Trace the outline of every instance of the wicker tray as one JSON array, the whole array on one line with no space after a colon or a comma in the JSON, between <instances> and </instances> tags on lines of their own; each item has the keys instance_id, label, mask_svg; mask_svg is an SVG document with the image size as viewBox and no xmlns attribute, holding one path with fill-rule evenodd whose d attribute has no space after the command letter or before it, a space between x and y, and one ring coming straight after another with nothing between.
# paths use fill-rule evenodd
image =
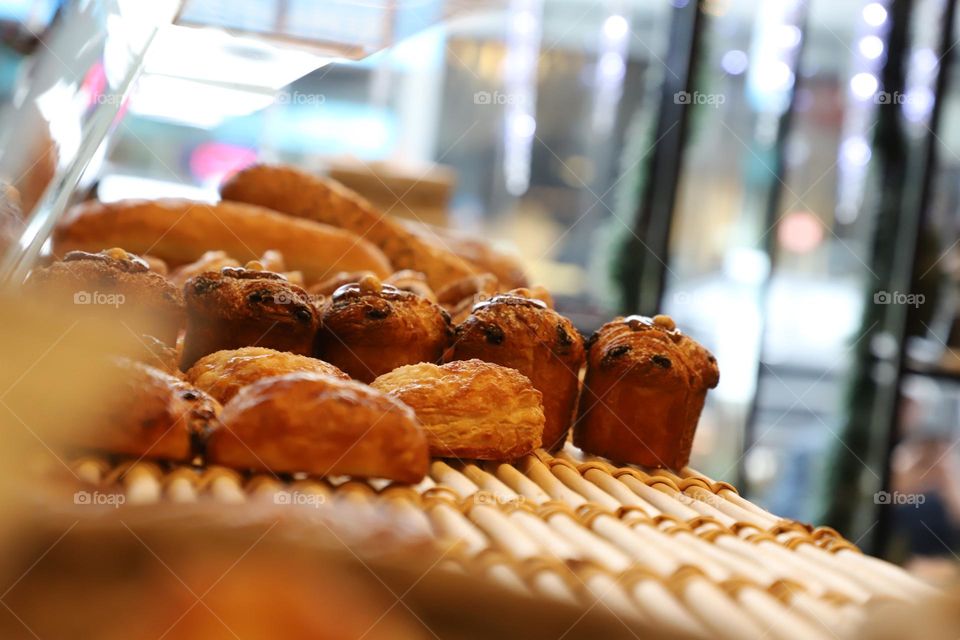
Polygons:
<instances>
[{"instance_id":1,"label":"wicker tray","mask_svg":"<svg viewBox=\"0 0 960 640\"><path fill-rule=\"evenodd\" d=\"M185 502L209 499L230 503L269 498L276 502L316 501L336 509L336 497L357 503L386 504L400 525L445 544L445 564L455 570L484 575L512 589L589 608L601 603L623 619L645 622L662 629L703 637L837 638L853 636L864 618L866 604L882 599L911 600L935 591L892 564L867 556L833 530L780 518L742 498L734 487L686 468L680 476L667 471L615 466L602 459L586 457L570 445L555 456L541 451L513 465L434 460L428 477L415 487L349 479L282 478L261 474L245 476L227 468L166 468L144 461L113 464L102 458L83 458L74 464L75 473L85 482L105 490L121 491L128 503Z\"/></svg>"}]
</instances>

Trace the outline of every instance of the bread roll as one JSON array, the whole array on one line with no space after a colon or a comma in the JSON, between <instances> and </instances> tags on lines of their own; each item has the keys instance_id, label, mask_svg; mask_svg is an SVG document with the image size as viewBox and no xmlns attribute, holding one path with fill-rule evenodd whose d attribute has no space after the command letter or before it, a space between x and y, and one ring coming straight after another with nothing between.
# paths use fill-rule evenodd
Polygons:
<instances>
[{"instance_id":1,"label":"bread roll","mask_svg":"<svg viewBox=\"0 0 960 640\"><path fill-rule=\"evenodd\" d=\"M396 220L384 214L365 199L334 180L313 175L291 167L267 165L255 165L237 173L222 186L221 195L226 200L255 204L296 216L346 229L368 240L381 249L397 270L408 269L424 273L433 290L478 271L474 265L444 247L442 241L428 242ZM364 267L345 268L344 271L358 270Z\"/></svg>"},{"instance_id":2,"label":"bread roll","mask_svg":"<svg viewBox=\"0 0 960 640\"><path fill-rule=\"evenodd\" d=\"M256 259L270 249L282 252L289 269L302 272L307 283L318 281L338 271L368 270L383 277L393 272L389 262L378 249L349 231L307 220L299 220L261 207L233 202L211 204L179 199L129 200L111 203L87 202L74 207L66 221L56 228L53 237L53 251L60 256L71 250L98 251L106 247L120 246L130 251L155 255L174 267L197 260L208 250L221 250L241 262Z\"/></svg>"}]
</instances>

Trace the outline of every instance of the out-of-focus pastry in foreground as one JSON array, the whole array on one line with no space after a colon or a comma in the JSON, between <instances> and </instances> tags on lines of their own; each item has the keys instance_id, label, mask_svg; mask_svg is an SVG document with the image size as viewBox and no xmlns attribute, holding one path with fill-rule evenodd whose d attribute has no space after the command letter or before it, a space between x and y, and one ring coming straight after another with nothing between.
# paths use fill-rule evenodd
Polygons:
<instances>
[{"instance_id":1,"label":"out-of-focus pastry in foreground","mask_svg":"<svg viewBox=\"0 0 960 640\"><path fill-rule=\"evenodd\" d=\"M299 372L263 379L241 389L225 407L222 418L225 428L214 433L207 445L207 461L236 468L281 472L305 472L316 475L348 475L388 479L411 483L420 481L427 472L429 457L426 437L412 410L400 402L364 384L315 373Z\"/></svg>"},{"instance_id":2,"label":"out-of-focus pastry in foreground","mask_svg":"<svg viewBox=\"0 0 960 640\"><path fill-rule=\"evenodd\" d=\"M187 324L181 368L188 369L200 358L216 351L251 346L260 346L309 356L319 322L319 313L305 290L289 282L281 275L259 269L259 264L249 264L250 268L224 268L219 272L204 273L189 280L184 289L187 312Z\"/></svg>"},{"instance_id":3,"label":"out-of-focus pastry in foreground","mask_svg":"<svg viewBox=\"0 0 960 640\"><path fill-rule=\"evenodd\" d=\"M535 389L527 378L514 369L474 359L448 363L442 366L426 363L404 366L377 378L371 386L395 397L413 409L426 432L432 456L511 461L530 453L540 446L544 425L541 393Z\"/></svg>"},{"instance_id":4,"label":"out-of-focus pastry in foreground","mask_svg":"<svg viewBox=\"0 0 960 640\"><path fill-rule=\"evenodd\" d=\"M53 233L53 252L60 255L72 250L96 251L106 246L121 246L130 251L148 253L164 260L173 268L198 260L208 251L219 250L242 262L261 258L264 253L272 250L282 252L288 269L301 272L307 284L318 281L337 271L370 270L384 278L394 271L383 253L369 242L347 230L289 216L257 206L234 202L208 203L175 199L155 200L127 200L110 203L86 202L74 207Z\"/></svg>"},{"instance_id":5,"label":"out-of-focus pastry in foreground","mask_svg":"<svg viewBox=\"0 0 960 640\"><path fill-rule=\"evenodd\" d=\"M142 335L134 345L134 350L128 355L132 359L158 369L169 375L179 378L184 378L183 373L179 367L182 356L182 340L178 340L176 345L171 346L150 335Z\"/></svg>"},{"instance_id":6,"label":"out-of-focus pastry in foreground","mask_svg":"<svg viewBox=\"0 0 960 640\"><path fill-rule=\"evenodd\" d=\"M33 270L22 290L27 294L41 296L65 305L73 303L76 313L82 317L93 316L100 320L109 320L112 314L118 318L117 309L128 306L141 312L143 323L127 327L136 336L143 334L152 335L169 345L173 345L184 322L184 300L181 291L161 275L150 270L149 264L141 258L122 249L115 248L93 253L75 251L68 253L63 260Z\"/></svg>"},{"instance_id":7,"label":"out-of-focus pastry in foreground","mask_svg":"<svg viewBox=\"0 0 960 640\"><path fill-rule=\"evenodd\" d=\"M369 383L380 375L404 365L422 362L439 362L446 348L452 332L446 312L428 299L383 283L374 276L366 276L359 283L346 285L336 291L324 309L321 326L318 332L314 355L337 366L354 378Z\"/></svg>"},{"instance_id":8,"label":"out-of-focus pastry in foreground","mask_svg":"<svg viewBox=\"0 0 960 640\"><path fill-rule=\"evenodd\" d=\"M187 380L225 405L241 388L264 378L301 371L328 375L342 379L349 379L348 375L329 363L307 356L260 347L245 347L237 349L217 351L200 358L185 374Z\"/></svg>"},{"instance_id":9,"label":"out-of-focus pastry in foreground","mask_svg":"<svg viewBox=\"0 0 960 640\"><path fill-rule=\"evenodd\" d=\"M431 286L435 289L478 271L476 266L437 243L427 241L404 226L401 222L386 215L361 196L334 180L310 174L289 166L255 165L238 172L221 187L221 195L225 200L249 203L348 230L376 245L387 257L396 270L408 269L424 273Z\"/></svg>"},{"instance_id":10,"label":"out-of-focus pastry in foreground","mask_svg":"<svg viewBox=\"0 0 960 640\"><path fill-rule=\"evenodd\" d=\"M0 258L20 235L24 226L21 209L19 192L13 187L0 181Z\"/></svg>"},{"instance_id":11,"label":"out-of-focus pastry in foreground","mask_svg":"<svg viewBox=\"0 0 960 640\"><path fill-rule=\"evenodd\" d=\"M488 300L477 303L468 318L457 327L452 346L445 356L445 361L462 360L476 358L516 369L530 380L535 388L542 393L546 421L543 436L543 448L556 449L564 443L575 413L579 388L579 372L584 360L583 338L569 320L551 309L542 301L517 295L498 295Z\"/></svg>"},{"instance_id":12,"label":"out-of-focus pastry in foreground","mask_svg":"<svg viewBox=\"0 0 960 640\"><path fill-rule=\"evenodd\" d=\"M68 437L67 441L78 447L100 450L129 456L190 462L196 455L202 454L206 440L219 426L220 405L205 393L185 382L148 365L117 357L114 362L119 371L120 387L105 397L96 427L88 431L82 430Z\"/></svg>"},{"instance_id":13,"label":"out-of-focus pastry in foreground","mask_svg":"<svg viewBox=\"0 0 960 640\"><path fill-rule=\"evenodd\" d=\"M434 637L405 607L397 607L387 582L391 578L364 550L370 543L350 536L350 552L331 529L337 522L322 526L297 522L253 504L245 505L242 518L235 507L207 503L203 505L167 505L161 516L156 510L129 510L86 518L87 505L75 512L69 522L62 516L37 524L34 517L22 518L11 544L3 549L11 558L0 567L0 579L11 586L0 611L0 636L7 640L73 640L79 638L102 640L275 640L343 640L363 637L367 640L421 640ZM391 536L386 524L368 516L366 523L381 539L433 562L433 555L420 544L405 542L400 535ZM364 515L343 507L338 510L339 518L356 520Z\"/></svg>"},{"instance_id":14,"label":"out-of-focus pastry in foreground","mask_svg":"<svg viewBox=\"0 0 960 640\"><path fill-rule=\"evenodd\" d=\"M688 463L696 428L708 390L719 383L719 371L715 357L698 343L678 330L671 317L659 315L652 318L637 316L619 318L602 326L589 340L587 371L580 404L580 413L574 431L574 443L585 451L623 462L680 470Z\"/></svg>"}]
</instances>

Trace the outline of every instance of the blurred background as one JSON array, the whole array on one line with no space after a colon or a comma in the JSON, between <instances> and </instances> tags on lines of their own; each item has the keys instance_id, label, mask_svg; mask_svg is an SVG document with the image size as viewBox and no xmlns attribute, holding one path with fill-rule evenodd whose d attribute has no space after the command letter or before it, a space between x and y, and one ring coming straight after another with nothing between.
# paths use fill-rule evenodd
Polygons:
<instances>
[{"instance_id":1,"label":"blurred background","mask_svg":"<svg viewBox=\"0 0 960 640\"><path fill-rule=\"evenodd\" d=\"M213 200L224 177L257 159L295 164L334 176L393 214L512 246L586 336L615 314L665 312L717 355L723 373L700 422L693 467L734 484L749 498L781 516L833 526L865 548L930 574L952 570L960 523L960 372L957 276L960 265L960 86L956 81L955 4L948 0L783 0L506 0L501 2L241 0L139 3L0 0L0 175L19 186L25 211L36 209L27 234L43 235L42 217L87 194L106 200L171 195Z\"/></svg>"}]
</instances>

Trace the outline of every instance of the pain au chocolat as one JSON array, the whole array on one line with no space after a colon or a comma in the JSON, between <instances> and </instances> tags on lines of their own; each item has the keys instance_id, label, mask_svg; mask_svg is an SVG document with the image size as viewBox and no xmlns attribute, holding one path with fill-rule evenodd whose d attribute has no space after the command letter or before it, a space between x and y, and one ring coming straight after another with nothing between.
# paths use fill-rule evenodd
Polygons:
<instances>
[{"instance_id":1,"label":"pain au chocolat","mask_svg":"<svg viewBox=\"0 0 960 640\"><path fill-rule=\"evenodd\" d=\"M217 351L200 358L185 374L186 379L224 404L234 397L240 389L263 378L301 371L330 375L342 379L350 379L347 375L331 364L311 357L262 347L244 347L238 349Z\"/></svg>"},{"instance_id":2,"label":"pain au chocolat","mask_svg":"<svg viewBox=\"0 0 960 640\"><path fill-rule=\"evenodd\" d=\"M219 426L220 404L206 394L186 382L145 364L117 356L111 362L118 368L117 388L105 398L97 420L98 427L90 432L82 431L71 435L71 444L139 458L162 459L189 462L197 455L202 455L206 440Z\"/></svg>"},{"instance_id":3,"label":"pain au chocolat","mask_svg":"<svg viewBox=\"0 0 960 640\"><path fill-rule=\"evenodd\" d=\"M514 294L503 294L475 304L471 313L456 329L453 344L445 356L445 361L464 360L475 358L515 369L527 377L543 397L545 424L542 441L544 448L555 449L563 445L575 412L579 390L579 372L585 357L582 337L569 320L550 308L541 300Z\"/></svg>"},{"instance_id":4,"label":"pain au chocolat","mask_svg":"<svg viewBox=\"0 0 960 640\"><path fill-rule=\"evenodd\" d=\"M704 347L678 330L671 317L659 315L652 318L637 316L619 318L602 326L591 338L588 344L587 372L580 401L580 412L574 431L574 443L585 451L618 461L679 470L688 464L696 428L708 389L716 387L720 379L716 359Z\"/></svg>"},{"instance_id":5,"label":"pain au chocolat","mask_svg":"<svg viewBox=\"0 0 960 640\"><path fill-rule=\"evenodd\" d=\"M225 407L222 416L224 428L212 435L207 445L207 461L235 468L282 472L304 472L316 475L346 475L381 478L413 483L422 479L428 470L429 458L426 437L412 410L400 402L364 384L310 372L298 372L263 379L241 389Z\"/></svg>"},{"instance_id":6,"label":"pain au chocolat","mask_svg":"<svg viewBox=\"0 0 960 640\"><path fill-rule=\"evenodd\" d=\"M426 363L403 366L378 378L370 385L400 400L414 410L426 433L432 456L512 461L532 452L541 445L544 422L541 393L535 389L526 377L514 369L479 360L453 361L442 366Z\"/></svg>"}]
</instances>

